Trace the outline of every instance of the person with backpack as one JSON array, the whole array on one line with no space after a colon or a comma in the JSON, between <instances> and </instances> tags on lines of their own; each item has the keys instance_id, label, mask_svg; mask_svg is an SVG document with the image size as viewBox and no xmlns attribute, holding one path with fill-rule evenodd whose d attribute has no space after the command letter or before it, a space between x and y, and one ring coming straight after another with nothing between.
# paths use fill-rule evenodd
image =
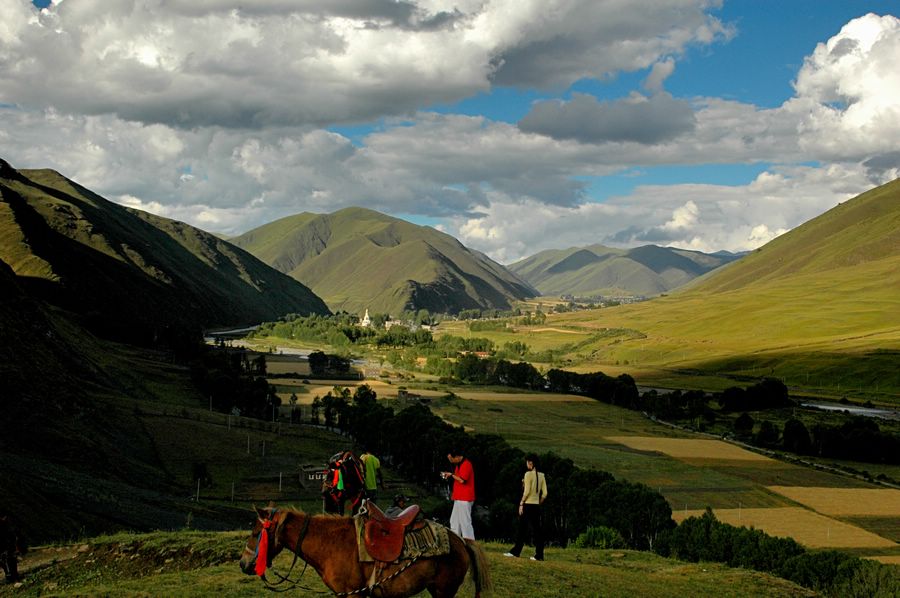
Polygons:
<instances>
[{"instance_id":1,"label":"person with backpack","mask_svg":"<svg viewBox=\"0 0 900 598\"><path fill-rule=\"evenodd\" d=\"M544 542L541 518L541 505L547 497L547 487L545 475L538 470L539 460L536 454L532 453L525 457L527 470L523 479L523 492L518 508L518 525L516 543L504 556L511 557L519 557L526 541L528 528L532 531L535 553L531 560L544 561Z\"/></svg>"}]
</instances>

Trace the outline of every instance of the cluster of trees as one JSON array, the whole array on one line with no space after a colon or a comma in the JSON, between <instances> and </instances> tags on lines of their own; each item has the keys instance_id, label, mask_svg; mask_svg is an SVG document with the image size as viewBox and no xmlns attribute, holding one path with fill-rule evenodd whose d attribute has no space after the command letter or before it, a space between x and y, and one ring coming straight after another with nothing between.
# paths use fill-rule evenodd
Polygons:
<instances>
[{"instance_id":1,"label":"cluster of trees","mask_svg":"<svg viewBox=\"0 0 900 598\"><path fill-rule=\"evenodd\" d=\"M488 507L490 515L486 520L476 520L480 536L511 540L514 533L524 467L524 452L509 445L501 436L486 434L470 434L443 421L423 405L412 405L397 413L376 401L376 393L366 385L362 385L352 394L346 389L329 392L320 402L327 423L349 434L359 445L375 452L407 479L436 490L444 483L437 474L448 467L446 456L452 446L461 446L472 461L476 472L477 504ZM553 489L544 509L548 538L564 546L590 527L603 526L616 530L631 548L650 549L661 533L674 527L669 505L659 493L643 485L617 480L608 472L579 469L571 460L549 453L541 455L541 467Z\"/></svg>"},{"instance_id":2,"label":"cluster of trees","mask_svg":"<svg viewBox=\"0 0 900 598\"><path fill-rule=\"evenodd\" d=\"M267 369L265 355L261 354L251 359L246 351L242 348L233 350L206 350L190 363L190 372L192 381L202 394L209 397L211 408L217 411L264 419L272 419L275 411L281 404L281 400L277 395L273 386L269 385L266 379Z\"/></svg>"},{"instance_id":3,"label":"cluster of trees","mask_svg":"<svg viewBox=\"0 0 900 598\"><path fill-rule=\"evenodd\" d=\"M692 562L721 562L733 567L749 568L774 574L826 595L843 596L896 596L900 590L900 579L888 566L836 551L809 552L791 538L777 538L751 528L732 526L718 521L712 510L708 509L701 517L689 517L676 527L660 536L655 550L662 555Z\"/></svg>"},{"instance_id":4,"label":"cluster of trees","mask_svg":"<svg viewBox=\"0 0 900 598\"><path fill-rule=\"evenodd\" d=\"M883 464L900 464L900 437L881 431L878 423L871 418L857 415L838 425L831 426L823 424L814 425L810 431L800 419L792 418L785 422L782 437L782 448L796 454Z\"/></svg>"},{"instance_id":5,"label":"cluster of trees","mask_svg":"<svg viewBox=\"0 0 900 598\"><path fill-rule=\"evenodd\" d=\"M312 376L319 377L339 377L346 376L350 371L351 367L351 363L350 359L339 355L327 354L321 351L316 351L309 354L308 359L309 368Z\"/></svg>"},{"instance_id":6,"label":"cluster of trees","mask_svg":"<svg viewBox=\"0 0 900 598\"><path fill-rule=\"evenodd\" d=\"M791 406L795 404L790 398L785 384L780 380L773 378L767 378L745 389L738 387L731 387L722 392L718 399L721 409L726 412L735 412L755 410L776 409Z\"/></svg>"}]
</instances>

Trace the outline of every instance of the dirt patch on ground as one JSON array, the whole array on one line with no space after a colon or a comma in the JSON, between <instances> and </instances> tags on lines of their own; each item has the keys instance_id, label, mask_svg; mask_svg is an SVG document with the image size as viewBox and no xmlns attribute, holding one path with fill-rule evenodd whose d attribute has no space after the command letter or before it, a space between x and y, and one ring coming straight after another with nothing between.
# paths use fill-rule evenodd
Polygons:
<instances>
[{"instance_id":1,"label":"dirt patch on ground","mask_svg":"<svg viewBox=\"0 0 900 598\"><path fill-rule=\"evenodd\" d=\"M18 570L21 574L25 575L40 569L76 558L79 554L89 550L89 546L85 544L83 545L70 545L32 548L24 555L20 557Z\"/></svg>"}]
</instances>

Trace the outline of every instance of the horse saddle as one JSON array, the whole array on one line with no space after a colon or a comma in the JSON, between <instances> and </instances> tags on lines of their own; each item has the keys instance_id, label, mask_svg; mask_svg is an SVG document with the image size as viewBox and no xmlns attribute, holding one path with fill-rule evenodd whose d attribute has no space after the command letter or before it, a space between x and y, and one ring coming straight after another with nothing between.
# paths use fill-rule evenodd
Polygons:
<instances>
[{"instance_id":1,"label":"horse saddle","mask_svg":"<svg viewBox=\"0 0 900 598\"><path fill-rule=\"evenodd\" d=\"M411 505L396 515L392 516L385 513L371 501L366 502L368 516L364 526L364 537L365 547L371 557L378 561L391 562L397 560L402 552L406 528L415 520L420 510L419 505Z\"/></svg>"}]
</instances>

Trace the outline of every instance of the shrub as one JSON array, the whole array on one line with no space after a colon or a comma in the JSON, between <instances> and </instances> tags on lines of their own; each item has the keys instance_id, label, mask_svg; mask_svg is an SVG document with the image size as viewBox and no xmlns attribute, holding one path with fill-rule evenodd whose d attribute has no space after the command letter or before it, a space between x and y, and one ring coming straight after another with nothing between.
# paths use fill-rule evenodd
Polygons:
<instances>
[{"instance_id":1,"label":"shrub","mask_svg":"<svg viewBox=\"0 0 900 598\"><path fill-rule=\"evenodd\" d=\"M592 526L578 536L574 542L575 546L581 548L594 548L605 549L624 548L627 544L625 540L617 530L604 526Z\"/></svg>"}]
</instances>

